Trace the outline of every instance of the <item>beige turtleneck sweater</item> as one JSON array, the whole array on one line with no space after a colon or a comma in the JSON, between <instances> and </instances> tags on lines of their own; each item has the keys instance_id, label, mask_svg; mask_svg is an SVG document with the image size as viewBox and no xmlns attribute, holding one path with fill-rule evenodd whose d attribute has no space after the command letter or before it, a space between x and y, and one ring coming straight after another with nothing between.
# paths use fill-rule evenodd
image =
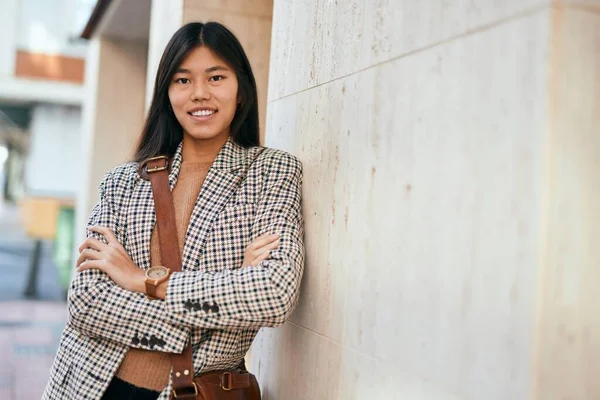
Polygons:
<instances>
[{"instance_id":1,"label":"beige turtleneck sweater","mask_svg":"<svg viewBox=\"0 0 600 400\"><path fill-rule=\"evenodd\" d=\"M162 391L168 384L171 365L171 354L162 352L131 348L127 353L115 376L136 386L158 391ZM185 242L185 238L191 215L201 188L212 162L182 162L176 185L172 192L174 205L179 246L181 252ZM150 251L150 266L162 265L157 232L154 228L151 238Z\"/></svg>"}]
</instances>

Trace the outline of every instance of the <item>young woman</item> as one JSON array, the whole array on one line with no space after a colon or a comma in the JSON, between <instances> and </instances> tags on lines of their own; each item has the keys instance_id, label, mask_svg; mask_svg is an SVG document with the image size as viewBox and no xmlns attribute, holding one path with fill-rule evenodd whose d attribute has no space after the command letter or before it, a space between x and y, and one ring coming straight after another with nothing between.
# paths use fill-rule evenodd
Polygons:
<instances>
[{"instance_id":1,"label":"young woman","mask_svg":"<svg viewBox=\"0 0 600 400\"><path fill-rule=\"evenodd\" d=\"M52 400L85 399L168 399L171 393L171 353L181 353L191 341L194 374L237 368L261 326L280 326L290 315L297 302L304 261L303 226L301 211L301 163L286 152L260 147L256 85L249 62L239 42L229 30L217 23L189 23L176 32L165 49L157 73L153 98L134 162L121 165L108 172L100 185L100 199L93 209L68 298L69 321L66 325L43 398ZM165 154L170 159L169 178L174 204L178 241L182 256L181 272L168 273L152 290L153 299L147 296L146 271L160 269L162 264L151 183L138 175L138 167L145 159Z\"/></svg>"}]
</instances>

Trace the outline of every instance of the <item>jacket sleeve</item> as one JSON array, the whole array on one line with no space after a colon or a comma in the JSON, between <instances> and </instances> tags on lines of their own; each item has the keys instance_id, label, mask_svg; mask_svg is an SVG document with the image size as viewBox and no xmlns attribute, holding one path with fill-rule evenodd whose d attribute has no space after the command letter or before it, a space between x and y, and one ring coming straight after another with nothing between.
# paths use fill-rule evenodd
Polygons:
<instances>
[{"instance_id":1,"label":"jacket sleeve","mask_svg":"<svg viewBox=\"0 0 600 400\"><path fill-rule=\"evenodd\" d=\"M303 225L301 210L301 197L302 165L297 159L285 153L278 153L278 156L272 157L263 185L255 219L252 230L253 238L265 233L277 233L281 234L279 247L271 253L270 258L255 267L244 267L237 269L213 272L187 271L172 274L167 287L166 306L169 314L195 328L226 329L230 330L256 328L281 325L288 319L297 303L304 262Z\"/></svg>"},{"instance_id":2,"label":"jacket sleeve","mask_svg":"<svg viewBox=\"0 0 600 400\"><path fill-rule=\"evenodd\" d=\"M164 302L147 300L144 294L128 291L115 284L105 273L97 269L91 269L75 274L68 292L69 323L82 334L92 338L103 338L133 347L181 354L186 344L190 329L182 324L177 324L172 317L167 317ZM88 222L88 226L98 225L110 228L115 234L120 243L124 243L125 233L120 223L119 212L120 198L124 198L125 190L115 182L127 178L123 175L113 178L112 173L108 173L100 185L100 200L94 207ZM107 243L102 236L88 230L87 237L93 236Z\"/></svg>"}]
</instances>

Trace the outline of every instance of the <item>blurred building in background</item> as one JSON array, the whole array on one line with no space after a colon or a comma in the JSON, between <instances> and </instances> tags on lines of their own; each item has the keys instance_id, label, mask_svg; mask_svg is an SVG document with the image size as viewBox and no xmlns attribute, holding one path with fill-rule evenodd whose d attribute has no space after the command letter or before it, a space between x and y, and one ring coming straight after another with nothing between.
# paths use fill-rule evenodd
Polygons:
<instances>
[{"instance_id":1,"label":"blurred building in background","mask_svg":"<svg viewBox=\"0 0 600 400\"><path fill-rule=\"evenodd\" d=\"M18 236L23 230L35 243L31 257L29 294L34 296L42 241L59 239L54 246L54 260L62 272L63 286L68 282L71 255L75 197L78 189L82 184L81 163L81 112L87 43L79 35L96 1L87 0L3 0L0 5L0 198L6 211L3 215L20 215L20 229L5 229L0 232L0 241L8 235ZM12 222L1 220L6 227Z\"/></svg>"},{"instance_id":2,"label":"blurred building in background","mask_svg":"<svg viewBox=\"0 0 600 400\"><path fill-rule=\"evenodd\" d=\"M81 137L81 108L85 62L87 43L79 37L81 26L86 20L90 7L96 2L81 0L3 0L0 5L0 107L0 141L1 195L8 200L16 200L22 198L24 194L50 196L73 197L82 178L79 173Z\"/></svg>"},{"instance_id":3,"label":"blurred building in background","mask_svg":"<svg viewBox=\"0 0 600 400\"><path fill-rule=\"evenodd\" d=\"M88 45L79 36L96 1L82 0L1 0L0 5L0 360L0 399L40 399L66 317L65 305L62 301L72 271L73 223L74 205L77 189L82 184L81 163L81 112L85 63ZM43 299L44 303L31 301Z\"/></svg>"}]
</instances>

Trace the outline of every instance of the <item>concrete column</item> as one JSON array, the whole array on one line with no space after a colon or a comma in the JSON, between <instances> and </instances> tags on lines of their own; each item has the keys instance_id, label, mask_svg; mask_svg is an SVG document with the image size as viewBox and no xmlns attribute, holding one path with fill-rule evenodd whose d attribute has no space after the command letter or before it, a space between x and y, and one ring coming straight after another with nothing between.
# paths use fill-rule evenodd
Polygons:
<instances>
[{"instance_id":1,"label":"concrete column","mask_svg":"<svg viewBox=\"0 0 600 400\"><path fill-rule=\"evenodd\" d=\"M152 0L149 40L146 89L145 108L147 109L151 103L154 86L154 83L159 62L163 52L169 40L175 31L181 27L182 15L184 8L183 0Z\"/></svg>"},{"instance_id":2,"label":"concrete column","mask_svg":"<svg viewBox=\"0 0 600 400\"><path fill-rule=\"evenodd\" d=\"M249 58L257 83L259 102L259 113L261 132L261 136L264 137L266 118L267 89L269 72L269 61L271 37L271 26L273 6L273 0L183 0L183 24L195 21L205 22L214 21L221 22L231 29L241 42Z\"/></svg>"},{"instance_id":3,"label":"concrete column","mask_svg":"<svg viewBox=\"0 0 600 400\"><path fill-rule=\"evenodd\" d=\"M82 146L83 180L86 184L82 186L77 198L77 227L84 227L91 210L98 198L98 184L108 170L130 159L142 129L144 118L144 105L146 81L147 43L120 39L106 39L101 37L90 40L89 53L86 65L85 90L86 95L83 108ZM78 229L78 242L83 239L84 229Z\"/></svg>"},{"instance_id":4,"label":"concrete column","mask_svg":"<svg viewBox=\"0 0 600 400\"><path fill-rule=\"evenodd\" d=\"M543 234L541 244L542 269L539 277L540 297L537 324L535 400L558 400L562 399L591 400L600 398L600 289L600 18L600 1L568 1L554 7L551 14L551 71L549 83L549 128L546 139L547 153L545 168L545 181L542 211Z\"/></svg>"}]
</instances>

